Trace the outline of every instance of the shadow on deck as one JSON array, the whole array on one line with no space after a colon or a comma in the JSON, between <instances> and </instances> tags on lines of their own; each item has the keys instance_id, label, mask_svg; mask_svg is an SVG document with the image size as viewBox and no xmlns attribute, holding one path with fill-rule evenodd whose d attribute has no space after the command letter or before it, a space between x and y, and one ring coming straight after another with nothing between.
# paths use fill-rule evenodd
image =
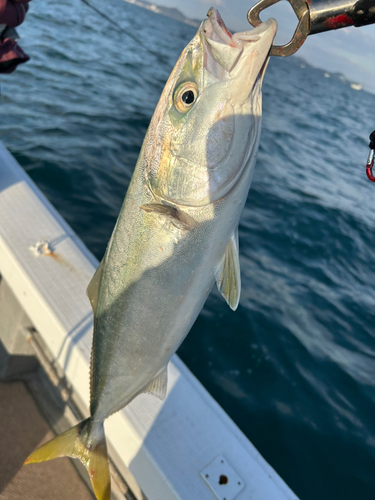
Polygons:
<instances>
[{"instance_id":1,"label":"shadow on deck","mask_svg":"<svg viewBox=\"0 0 375 500\"><path fill-rule=\"evenodd\" d=\"M54 437L53 432L41 414L25 382L19 381L6 383L0 382L0 500L41 500L45 499L64 500L93 500L93 497L70 460L66 458L40 464L32 464L22 468L23 461L33 450L44 442Z\"/></svg>"}]
</instances>

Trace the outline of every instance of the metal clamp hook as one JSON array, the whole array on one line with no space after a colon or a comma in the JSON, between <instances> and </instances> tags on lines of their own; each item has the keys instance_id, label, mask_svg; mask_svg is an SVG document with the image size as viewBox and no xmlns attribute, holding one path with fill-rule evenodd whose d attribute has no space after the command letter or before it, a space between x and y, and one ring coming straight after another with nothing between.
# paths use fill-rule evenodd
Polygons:
<instances>
[{"instance_id":1,"label":"metal clamp hook","mask_svg":"<svg viewBox=\"0 0 375 500\"><path fill-rule=\"evenodd\" d=\"M270 56L288 56L294 54L299 49L306 39L309 34L309 24L310 26L309 10L305 0L288 0L297 16L299 20L298 24L292 39L290 42L283 46L273 45L270 51ZM247 17L250 24L255 27L259 26L262 22L259 16L261 11L280 1L281 0L262 0L248 11Z\"/></svg>"},{"instance_id":2,"label":"metal clamp hook","mask_svg":"<svg viewBox=\"0 0 375 500\"><path fill-rule=\"evenodd\" d=\"M366 165L366 172L367 176L370 181L375 182L375 177L372 172L372 171L374 164L374 150L371 149L371 150L368 157Z\"/></svg>"},{"instance_id":3,"label":"metal clamp hook","mask_svg":"<svg viewBox=\"0 0 375 500\"><path fill-rule=\"evenodd\" d=\"M372 172L373 166L374 166L375 148L375 131L373 131L370 135L369 137L370 141L369 145L370 149L370 152L367 160L366 167L366 172L367 176L370 181L375 182L375 177Z\"/></svg>"},{"instance_id":4,"label":"metal clamp hook","mask_svg":"<svg viewBox=\"0 0 375 500\"><path fill-rule=\"evenodd\" d=\"M309 35L351 26L359 27L375 23L375 7L374 0L288 0L297 16L299 21L295 32L291 41L287 44L283 46L274 46L271 48L270 55L281 56L289 56L296 52L301 46ZM261 25L261 21L259 15L261 11L281 0L261 0L256 5L249 10L247 16L249 23L255 27Z\"/></svg>"}]
</instances>

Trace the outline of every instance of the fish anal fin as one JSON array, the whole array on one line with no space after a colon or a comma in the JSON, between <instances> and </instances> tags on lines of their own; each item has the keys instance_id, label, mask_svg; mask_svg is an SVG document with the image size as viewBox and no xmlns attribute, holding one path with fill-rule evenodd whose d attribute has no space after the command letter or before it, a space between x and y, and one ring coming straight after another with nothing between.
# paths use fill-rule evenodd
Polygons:
<instances>
[{"instance_id":1,"label":"fish anal fin","mask_svg":"<svg viewBox=\"0 0 375 500\"><path fill-rule=\"evenodd\" d=\"M152 394L156 397L161 400L165 399L167 393L168 377L168 369L166 365L161 372L152 381L144 390L143 392Z\"/></svg>"},{"instance_id":2,"label":"fish anal fin","mask_svg":"<svg viewBox=\"0 0 375 500\"><path fill-rule=\"evenodd\" d=\"M105 255L102 260L95 272L87 288L87 295L90 301L94 314L96 313L98 302L99 294L99 290L102 276L104 267Z\"/></svg>"},{"instance_id":3,"label":"fish anal fin","mask_svg":"<svg viewBox=\"0 0 375 500\"><path fill-rule=\"evenodd\" d=\"M193 229L196 225L196 220L184 211L176 207L169 205L163 204L151 203L144 205L140 206L141 209L147 212L156 214L163 217L173 224L173 225L179 229L185 230L189 230Z\"/></svg>"},{"instance_id":4,"label":"fish anal fin","mask_svg":"<svg viewBox=\"0 0 375 500\"><path fill-rule=\"evenodd\" d=\"M222 260L215 273L215 276L218 288L220 292L232 310L236 310L238 306L240 296L241 284L238 239L238 229L237 227L228 243Z\"/></svg>"}]
</instances>

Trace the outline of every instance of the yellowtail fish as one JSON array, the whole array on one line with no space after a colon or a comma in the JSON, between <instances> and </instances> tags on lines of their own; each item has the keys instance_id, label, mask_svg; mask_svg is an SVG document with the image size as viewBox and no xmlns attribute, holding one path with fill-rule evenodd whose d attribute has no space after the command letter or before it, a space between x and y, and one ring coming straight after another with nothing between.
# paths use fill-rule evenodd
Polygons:
<instances>
[{"instance_id":1,"label":"yellowtail fish","mask_svg":"<svg viewBox=\"0 0 375 500\"><path fill-rule=\"evenodd\" d=\"M183 51L167 82L148 129L126 197L104 257L87 289L94 313L94 331L91 366L91 390L90 417L34 451L24 463L40 462L63 456L77 458L87 467L97 500L110 500L110 481L103 421L126 405L142 392L150 392L163 400L167 389L167 364L187 334L198 315L216 279L219 290L232 309L237 309L240 292L240 273L238 251L238 224L250 187L259 140L261 119L261 87L277 25L272 18L256 29L231 35L217 11L212 8L193 39Z\"/></svg>"}]
</instances>

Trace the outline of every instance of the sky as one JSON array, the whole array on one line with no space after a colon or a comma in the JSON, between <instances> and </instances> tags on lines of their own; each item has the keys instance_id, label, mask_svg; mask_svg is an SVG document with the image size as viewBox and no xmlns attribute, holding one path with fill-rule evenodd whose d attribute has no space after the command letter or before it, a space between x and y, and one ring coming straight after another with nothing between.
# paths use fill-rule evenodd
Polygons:
<instances>
[{"instance_id":1,"label":"sky","mask_svg":"<svg viewBox=\"0 0 375 500\"><path fill-rule=\"evenodd\" d=\"M365 89L375 93L375 60L374 56L375 42L375 25L358 28L351 27L309 36L296 55L306 60L309 64L326 70L330 72L341 72L349 81L363 84ZM257 0L157 0L158 4L170 7L176 7L188 17L198 19L204 19L208 10L212 6L218 9L229 29L237 31L249 30L249 26L246 15L248 10L255 4ZM264 21L270 17L275 17L279 24L278 34L276 40L277 44L282 44L291 39L298 22L290 4L286 1L282 1L264 11L260 18Z\"/></svg>"}]
</instances>

